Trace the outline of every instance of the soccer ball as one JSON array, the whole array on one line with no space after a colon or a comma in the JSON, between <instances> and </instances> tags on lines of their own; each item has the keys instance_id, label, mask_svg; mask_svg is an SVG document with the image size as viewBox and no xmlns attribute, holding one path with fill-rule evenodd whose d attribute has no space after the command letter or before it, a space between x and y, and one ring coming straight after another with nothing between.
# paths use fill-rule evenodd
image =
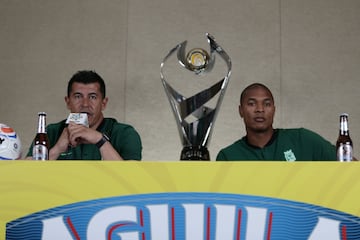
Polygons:
<instances>
[{"instance_id":1,"label":"soccer ball","mask_svg":"<svg viewBox=\"0 0 360 240\"><path fill-rule=\"evenodd\" d=\"M21 158L21 143L20 139L16 133L13 128L10 127L5 124L0 123L0 160L13 160Z\"/></svg>"}]
</instances>

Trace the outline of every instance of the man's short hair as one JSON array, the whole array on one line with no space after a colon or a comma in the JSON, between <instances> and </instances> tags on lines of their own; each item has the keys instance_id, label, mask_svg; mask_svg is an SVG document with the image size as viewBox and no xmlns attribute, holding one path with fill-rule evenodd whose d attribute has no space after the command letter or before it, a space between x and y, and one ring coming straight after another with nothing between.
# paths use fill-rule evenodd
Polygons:
<instances>
[{"instance_id":1,"label":"man's short hair","mask_svg":"<svg viewBox=\"0 0 360 240\"><path fill-rule=\"evenodd\" d=\"M86 84L95 83L99 83L100 87L100 91L102 95L102 99L106 97L106 92L105 83L101 76L99 75L94 71L86 70L81 70L83 71L79 71L72 76L68 83L67 94L69 98L72 88L72 86L74 82Z\"/></svg>"},{"instance_id":2,"label":"man's short hair","mask_svg":"<svg viewBox=\"0 0 360 240\"><path fill-rule=\"evenodd\" d=\"M240 105L242 105L244 97L245 97L247 91L255 88L262 88L269 92L270 96L271 94L271 98L274 102L274 99L271 91L268 87L261 83L255 83L248 85L242 92L240 96Z\"/></svg>"}]
</instances>

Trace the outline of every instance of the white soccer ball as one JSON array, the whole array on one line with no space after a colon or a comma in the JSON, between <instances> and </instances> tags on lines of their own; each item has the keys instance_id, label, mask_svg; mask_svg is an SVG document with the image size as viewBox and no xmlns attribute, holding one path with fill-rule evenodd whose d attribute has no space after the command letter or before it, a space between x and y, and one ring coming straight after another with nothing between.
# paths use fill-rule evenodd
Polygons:
<instances>
[{"instance_id":1,"label":"white soccer ball","mask_svg":"<svg viewBox=\"0 0 360 240\"><path fill-rule=\"evenodd\" d=\"M13 160L21 158L21 142L19 137L12 127L10 127L5 124L0 123L0 160Z\"/></svg>"}]
</instances>

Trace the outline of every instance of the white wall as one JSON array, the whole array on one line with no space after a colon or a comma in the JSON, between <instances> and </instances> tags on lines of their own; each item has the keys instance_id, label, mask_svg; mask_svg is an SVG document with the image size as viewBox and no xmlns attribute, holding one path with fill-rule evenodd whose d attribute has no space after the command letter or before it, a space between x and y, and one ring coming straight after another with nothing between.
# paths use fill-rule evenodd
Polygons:
<instances>
[{"instance_id":1,"label":"white wall","mask_svg":"<svg viewBox=\"0 0 360 240\"><path fill-rule=\"evenodd\" d=\"M209 147L212 160L220 149L244 135L244 126L236 111L240 93L245 86L254 82L263 82L272 89L276 99L277 111L274 127L307 127L319 133L332 142L336 141L338 130L338 115L343 112L350 113L350 128L356 156L360 155L358 144L360 136L360 111L357 93L360 88L359 75L360 51L358 46L360 35L359 25L360 21L360 2L356 0L234 0L212 1L120 0L108 1L86 0L71 1L25 0L0 0L0 53L0 77L1 85L0 121L13 127L21 137L25 153L36 131L37 111L48 112L48 122L55 122L68 116L64 101L67 81L79 69L93 69L103 76L107 83L110 100L106 114L133 125L141 135L143 143L143 159L177 161L182 148L174 118L160 80L160 63L171 48L184 40L188 40L189 49L206 43L205 32L210 32L232 58L233 70L229 85L217 119ZM192 87L185 85L184 92Z\"/></svg>"}]
</instances>

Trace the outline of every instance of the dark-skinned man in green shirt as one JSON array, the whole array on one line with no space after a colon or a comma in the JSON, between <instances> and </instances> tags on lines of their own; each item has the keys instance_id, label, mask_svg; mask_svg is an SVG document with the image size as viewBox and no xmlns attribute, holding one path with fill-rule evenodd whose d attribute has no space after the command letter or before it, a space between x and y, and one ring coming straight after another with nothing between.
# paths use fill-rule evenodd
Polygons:
<instances>
[{"instance_id":1,"label":"dark-skinned man in green shirt","mask_svg":"<svg viewBox=\"0 0 360 240\"><path fill-rule=\"evenodd\" d=\"M246 135L229 146L221 150L216 157L216 161L235 161L239 160L252 161L263 161L267 160L278 161L331 161L336 160L336 150L335 146L315 132L304 128L284 129L273 129L273 122L275 110L274 98L269 88L260 83L254 83L245 88L241 94L240 98L239 113L244 122L246 130Z\"/></svg>"}]
</instances>

